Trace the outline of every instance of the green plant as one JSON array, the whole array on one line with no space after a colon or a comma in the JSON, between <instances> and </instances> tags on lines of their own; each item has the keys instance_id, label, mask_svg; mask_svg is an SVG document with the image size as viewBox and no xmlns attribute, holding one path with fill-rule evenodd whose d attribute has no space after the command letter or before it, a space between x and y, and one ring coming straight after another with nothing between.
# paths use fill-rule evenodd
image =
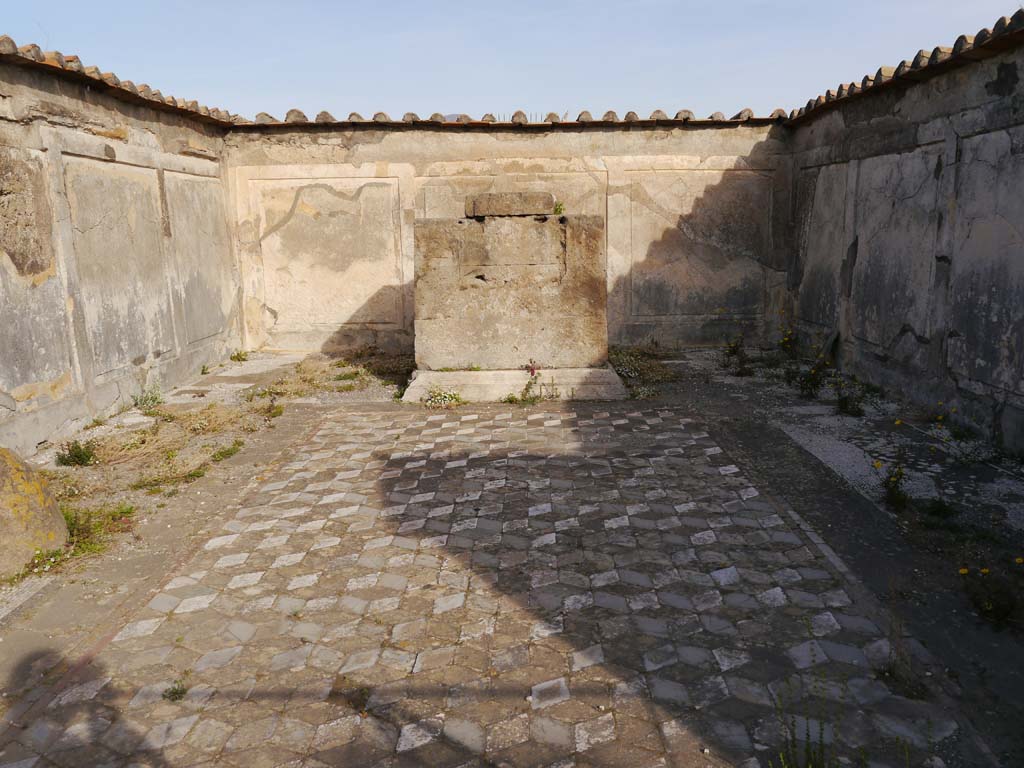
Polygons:
<instances>
[{"instance_id":1,"label":"green plant","mask_svg":"<svg viewBox=\"0 0 1024 768\"><path fill-rule=\"evenodd\" d=\"M728 342L723 350L723 354L726 359L735 358L744 350L744 335L742 332Z\"/></svg>"},{"instance_id":2,"label":"green plant","mask_svg":"<svg viewBox=\"0 0 1024 768\"><path fill-rule=\"evenodd\" d=\"M95 443L91 441L82 442L75 440L63 443L57 453L55 459L58 466L88 466L97 462Z\"/></svg>"},{"instance_id":3,"label":"green plant","mask_svg":"<svg viewBox=\"0 0 1024 768\"><path fill-rule=\"evenodd\" d=\"M560 215L564 214L564 209L565 211L564 205L561 201L555 202L554 211L554 215Z\"/></svg>"},{"instance_id":4,"label":"green plant","mask_svg":"<svg viewBox=\"0 0 1024 768\"><path fill-rule=\"evenodd\" d=\"M793 327L788 327L783 330L780 338L777 344L778 349L789 359L796 359L798 350L798 342L796 333Z\"/></svg>"},{"instance_id":5,"label":"green plant","mask_svg":"<svg viewBox=\"0 0 1024 768\"><path fill-rule=\"evenodd\" d=\"M153 409L164 402L161 390L157 384L133 396L133 405L138 409L145 412Z\"/></svg>"},{"instance_id":6,"label":"green plant","mask_svg":"<svg viewBox=\"0 0 1024 768\"><path fill-rule=\"evenodd\" d=\"M362 371L357 369L358 370L347 371L343 373L337 375L333 377L333 381L352 381L358 379Z\"/></svg>"},{"instance_id":7,"label":"green plant","mask_svg":"<svg viewBox=\"0 0 1024 768\"><path fill-rule=\"evenodd\" d=\"M102 426L106 423L107 419L100 417L95 417L86 427L87 430L96 428Z\"/></svg>"},{"instance_id":8,"label":"green plant","mask_svg":"<svg viewBox=\"0 0 1024 768\"><path fill-rule=\"evenodd\" d=\"M561 394L552 377L547 385L543 384L540 379L540 369L537 363L532 359L523 368L528 374L528 380L519 394L511 393L502 398L501 402L509 404L534 405L545 400L555 400L560 398Z\"/></svg>"},{"instance_id":9,"label":"green plant","mask_svg":"<svg viewBox=\"0 0 1024 768\"><path fill-rule=\"evenodd\" d=\"M796 385L801 397L808 399L815 399L825 382L827 370L827 363L822 363L820 360L808 369L797 374L796 379Z\"/></svg>"},{"instance_id":10,"label":"green plant","mask_svg":"<svg viewBox=\"0 0 1024 768\"><path fill-rule=\"evenodd\" d=\"M177 702L183 699L187 693L188 687L186 680L188 676L188 671L181 677L174 681L171 686L164 690L162 694L162 698L168 701Z\"/></svg>"},{"instance_id":11,"label":"green plant","mask_svg":"<svg viewBox=\"0 0 1024 768\"><path fill-rule=\"evenodd\" d=\"M242 350L238 350L230 355L229 359L235 362L246 362L249 358L248 352Z\"/></svg>"},{"instance_id":12,"label":"green plant","mask_svg":"<svg viewBox=\"0 0 1024 768\"><path fill-rule=\"evenodd\" d=\"M904 467L905 459L905 452L901 449L897 454L896 460L887 465L878 459L873 462L873 467L876 471L881 473L881 482L885 501L894 508L901 510L906 508L911 499L905 490L906 474Z\"/></svg>"},{"instance_id":13,"label":"green plant","mask_svg":"<svg viewBox=\"0 0 1024 768\"><path fill-rule=\"evenodd\" d=\"M114 505L106 505L94 508L78 508L67 505L61 505L61 509L68 531L68 539L65 549L66 556L71 557L99 552L105 548L108 539L111 534L127 530L131 528L131 519L135 511L133 506L123 503Z\"/></svg>"},{"instance_id":14,"label":"green plant","mask_svg":"<svg viewBox=\"0 0 1024 768\"><path fill-rule=\"evenodd\" d=\"M236 438L231 445L220 449L214 452L211 456L212 461L219 462L231 457L238 453L238 452L244 445L244 441Z\"/></svg>"},{"instance_id":15,"label":"green plant","mask_svg":"<svg viewBox=\"0 0 1024 768\"><path fill-rule=\"evenodd\" d=\"M451 408L462 404L465 402L462 397L458 392L452 390L448 390L436 385L429 389L427 394L422 400L424 405L429 408Z\"/></svg>"},{"instance_id":16,"label":"green plant","mask_svg":"<svg viewBox=\"0 0 1024 768\"><path fill-rule=\"evenodd\" d=\"M201 375L208 375L210 372L209 366L207 365L203 365L201 369Z\"/></svg>"},{"instance_id":17,"label":"green plant","mask_svg":"<svg viewBox=\"0 0 1024 768\"><path fill-rule=\"evenodd\" d=\"M283 415L284 411L284 406L280 404L276 404L272 400L265 409L264 412L266 418L271 419L277 418Z\"/></svg>"},{"instance_id":18,"label":"green plant","mask_svg":"<svg viewBox=\"0 0 1024 768\"><path fill-rule=\"evenodd\" d=\"M838 412L852 416L862 416L864 412L863 404L865 396L865 391L856 380L847 380L838 374L833 377L833 388L836 394L836 405Z\"/></svg>"},{"instance_id":19,"label":"green plant","mask_svg":"<svg viewBox=\"0 0 1024 768\"><path fill-rule=\"evenodd\" d=\"M818 721L818 734L811 734L810 719L804 718L805 727L802 740L797 732L797 717L781 718L785 734L784 746L775 759L769 759L769 768L838 768L842 765L838 756L831 751L825 737L825 722Z\"/></svg>"}]
</instances>

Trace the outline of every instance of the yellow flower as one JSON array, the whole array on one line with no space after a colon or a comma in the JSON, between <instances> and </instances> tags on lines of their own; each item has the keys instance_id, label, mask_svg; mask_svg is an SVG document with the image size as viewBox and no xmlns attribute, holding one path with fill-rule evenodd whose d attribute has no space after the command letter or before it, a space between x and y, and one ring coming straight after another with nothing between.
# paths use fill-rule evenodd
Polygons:
<instances>
[{"instance_id":1,"label":"yellow flower","mask_svg":"<svg viewBox=\"0 0 1024 768\"><path fill-rule=\"evenodd\" d=\"M896 419L894 423L898 426L903 424L901 423L903 423L901 419Z\"/></svg>"},{"instance_id":2,"label":"yellow flower","mask_svg":"<svg viewBox=\"0 0 1024 768\"><path fill-rule=\"evenodd\" d=\"M987 568L983 568L979 570L981 574L986 575L989 573L989 569Z\"/></svg>"},{"instance_id":3,"label":"yellow flower","mask_svg":"<svg viewBox=\"0 0 1024 768\"><path fill-rule=\"evenodd\" d=\"M882 462L879 460L875 460L873 463L874 468L879 469L882 467Z\"/></svg>"},{"instance_id":4,"label":"yellow flower","mask_svg":"<svg viewBox=\"0 0 1024 768\"><path fill-rule=\"evenodd\" d=\"M963 567L959 569L959 574L962 575L967 575L969 571L969 569L967 568L963 568Z\"/></svg>"},{"instance_id":5,"label":"yellow flower","mask_svg":"<svg viewBox=\"0 0 1024 768\"><path fill-rule=\"evenodd\" d=\"M1015 563L1019 565L1024 565L1024 557L1019 557L1015 558Z\"/></svg>"},{"instance_id":6,"label":"yellow flower","mask_svg":"<svg viewBox=\"0 0 1024 768\"><path fill-rule=\"evenodd\" d=\"M940 421L942 421L944 417L942 414L941 414L937 416L937 420Z\"/></svg>"}]
</instances>

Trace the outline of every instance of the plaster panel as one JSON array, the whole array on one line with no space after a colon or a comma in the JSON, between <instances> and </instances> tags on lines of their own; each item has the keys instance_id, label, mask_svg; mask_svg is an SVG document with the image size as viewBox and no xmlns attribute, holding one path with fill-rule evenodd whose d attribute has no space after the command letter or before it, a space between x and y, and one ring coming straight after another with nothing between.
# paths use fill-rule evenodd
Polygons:
<instances>
[{"instance_id":1,"label":"plaster panel","mask_svg":"<svg viewBox=\"0 0 1024 768\"><path fill-rule=\"evenodd\" d=\"M799 244L799 262L801 270L797 308L800 319L829 327L833 326L837 321L843 264L847 249L845 238L845 222L847 179L847 164L838 164L803 171L800 177L801 202L807 207L802 211Z\"/></svg>"},{"instance_id":2,"label":"plaster panel","mask_svg":"<svg viewBox=\"0 0 1024 768\"><path fill-rule=\"evenodd\" d=\"M1011 391L1024 394L1024 228L1024 194L1024 129L1017 129L1015 143L1009 131L999 131L964 140L958 171L958 209L955 229L950 284L950 336L948 344L948 363L955 373Z\"/></svg>"},{"instance_id":3,"label":"plaster panel","mask_svg":"<svg viewBox=\"0 0 1024 768\"><path fill-rule=\"evenodd\" d=\"M164 178L171 238L171 256L176 268L184 307L186 340L190 344L220 333L225 329L236 293L231 247L226 223L222 188L218 180L176 173L166 173Z\"/></svg>"},{"instance_id":4,"label":"plaster panel","mask_svg":"<svg viewBox=\"0 0 1024 768\"><path fill-rule=\"evenodd\" d=\"M764 271L758 260L768 258L770 247L769 211L771 206L771 175L746 171L659 171L629 173L631 229L630 318L668 317L713 314L754 314L763 310Z\"/></svg>"},{"instance_id":5,"label":"plaster panel","mask_svg":"<svg viewBox=\"0 0 1024 768\"><path fill-rule=\"evenodd\" d=\"M852 286L852 333L859 338L887 349L893 347L907 332L919 337L929 336L929 306L933 278L937 214L936 199L940 158L936 148L930 147L910 152L872 157L861 161L856 189L856 227L857 249Z\"/></svg>"},{"instance_id":6,"label":"plaster panel","mask_svg":"<svg viewBox=\"0 0 1024 768\"><path fill-rule=\"evenodd\" d=\"M65 162L65 177L86 331L92 353L94 375L99 376L167 354L174 348L174 333L165 259L162 251L161 208L156 170L68 157Z\"/></svg>"},{"instance_id":7,"label":"plaster panel","mask_svg":"<svg viewBox=\"0 0 1024 768\"><path fill-rule=\"evenodd\" d=\"M337 178L309 180L266 180L252 182L261 224L260 237L267 311L275 318L270 334L306 334L314 342L347 326L401 326L403 321L402 295L403 281L400 236L398 181L392 178Z\"/></svg>"}]
</instances>

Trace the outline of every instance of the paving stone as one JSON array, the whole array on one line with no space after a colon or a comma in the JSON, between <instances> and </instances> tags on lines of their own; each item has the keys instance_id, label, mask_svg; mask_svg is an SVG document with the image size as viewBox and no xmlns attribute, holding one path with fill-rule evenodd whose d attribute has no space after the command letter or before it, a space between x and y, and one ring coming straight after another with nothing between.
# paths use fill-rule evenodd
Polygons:
<instances>
[{"instance_id":1,"label":"paving stone","mask_svg":"<svg viewBox=\"0 0 1024 768\"><path fill-rule=\"evenodd\" d=\"M569 699L569 691L564 677L552 680L534 685L531 692L531 707L536 710L545 708L560 703Z\"/></svg>"},{"instance_id":2,"label":"paving stone","mask_svg":"<svg viewBox=\"0 0 1024 768\"><path fill-rule=\"evenodd\" d=\"M140 749L144 751L163 749L179 742L186 736L191 728L199 720L199 715L191 715L172 720L155 726L148 731L140 744Z\"/></svg>"},{"instance_id":3,"label":"paving stone","mask_svg":"<svg viewBox=\"0 0 1024 768\"><path fill-rule=\"evenodd\" d=\"M572 653L572 670L577 671L604 662L604 656L602 648L600 644Z\"/></svg>"},{"instance_id":4,"label":"paving stone","mask_svg":"<svg viewBox=\"0 0 1024 768\"><path fill-rule=\"evenodd\" d=\"M434 741L440 734L444 722L439 718L434 718L406 725L401 730L396 748L399 753L419 748Z\"/></svg>"},{"instance_id":5,"label":"paving stone","mask_svg":"<svg viewBox=\"0 0 1024 768\"><path fill-rule=\"evenodd\" d=\"M575 747L578 752L584 752L597 745L612 741L615 737L615 722L613 714L609 713L597 718L577 724L574 728L574 735Z\"/></svg>"},{"instance_id":6,"label":"paving stone","mask_svg":"<svg viewBox=\"0 0 1024 768\"><path fill-rule=\"evenodd\" d=\"M524 714L519 716L499 722L488 728L486 735L486 748L488 752L503 750L527 741L530 737L530 728L529 717Z\"/></svg>"},{"instance_id":7,"label":"paving stone","mask_svg":"<svg viewBox=\"0 0 1024 768\"><path fill-rule=\"evenodd\" d=\"M479 725L471 721L457 718L449 718L445 720L443 732L446 738L475 754L482 754L485 750L486 743L484 729Z\"/></svg>"},{"instance_id":8,"label":"paving stone","mask_svg":"<svg viewBox=\"0 0 1024 768\"><path fill-rule=\"evenodd\" d=\"M216 669L225 666L235 659L242 650L241 646L234 646L205 654L194 664L193 671L198 672L202 672L211 669Z\"/></svg>"}]
</instances>

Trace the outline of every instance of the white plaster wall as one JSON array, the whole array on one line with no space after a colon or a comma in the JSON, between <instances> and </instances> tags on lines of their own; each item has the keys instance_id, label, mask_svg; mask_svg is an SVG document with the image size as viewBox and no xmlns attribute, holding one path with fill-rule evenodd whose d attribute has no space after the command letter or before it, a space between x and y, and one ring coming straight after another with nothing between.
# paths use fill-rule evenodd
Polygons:
<instances>
[{"instance_id":1,"label":"white plaster wall","mask_svg":"<svg viewBox=\"0 0 1024 768\"><path fill-rule=\"evenodd\" d=\"M664 127L523 133L417 129L391 132L371 129L234 133L228 139L226 161L237 224L237 246L244 272L246 344L326 351L354 343L375 343L394 348L412 349L413 224L418 220L464 217L466 196L477 193L525 190L552 192L568 214L600 215L606 222L610 336L618 342L655 340L672 345L716 343L743 328L756 337L762 328L767 297L783 262L769 217L777 187L785 183L776 172L783 145L776 126L733 126L690 130Z\"/></svg>"}]
</instances>

